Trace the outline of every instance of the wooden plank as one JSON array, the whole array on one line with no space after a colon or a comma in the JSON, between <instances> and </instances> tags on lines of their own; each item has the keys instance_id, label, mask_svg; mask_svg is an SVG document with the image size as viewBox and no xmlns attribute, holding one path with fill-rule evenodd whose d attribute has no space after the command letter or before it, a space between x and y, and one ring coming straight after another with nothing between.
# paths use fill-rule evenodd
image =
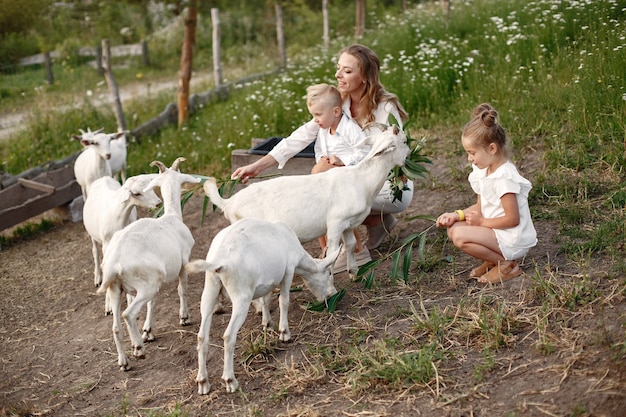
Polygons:
<instances>
[{"instance_id":1,"label":"wooden plank","mask_svg":"<svg viewBox=\"0 0 626 417\"><path fill-rule=\"evenodd\" d=\"M69 203L75 198L81 195L81 189L74 177L72 166L67 166L57 170L43 173L33 179L32 182L35 182L44 187L47 185L54 189L54 193L45 193L40 190L36 190L31 188L25 188L20 184L16 184L10 187L0 191L0 204L5 207L0 207L0 231L13 226L56 207ZM8 201L10 205L6 205Z\"/></svg>"},{"instance_id":2,"label":"wooden plank","mask_svg":"<svg viewBox=\"0 0 626 417\"><path fill-rule=\"evenodd\" d=\"M18 184L19 184L26 188L30 188L36 190L41 191L48 194L55 192L55 187L52 185L46 184L31 180L23 178L18 178Z\"/></svg>"}]
</instances>

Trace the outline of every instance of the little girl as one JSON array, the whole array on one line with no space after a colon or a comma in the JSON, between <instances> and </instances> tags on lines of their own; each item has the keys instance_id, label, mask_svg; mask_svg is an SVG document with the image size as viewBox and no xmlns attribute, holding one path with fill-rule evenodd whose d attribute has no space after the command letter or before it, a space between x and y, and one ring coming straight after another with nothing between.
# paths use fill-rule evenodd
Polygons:
<instances>
[{"instance_id":1,"label":"little girl","mask_svg":"<svg viewBox=\"0 0 626 417\"><path fill-rule=\"evenodd\" d=\"M474 110L472 120L464 127L461 140L473 169L468 178L472 188L477 195L477 203L465 209L439 215L436 225L448 228L448 236L455 246L464 252L483 261L481 265L470 272L470 277L477 279L479 284L503 282L521 275L522 271L517 262L521 258L537 243L536 232L533 225L527 199L529 192L532 187L531 183L519 174L514 164L509 160L507 148L506 133L498 121L498 112L488 104L480 104Z\"/></svg>"}]
</instances>

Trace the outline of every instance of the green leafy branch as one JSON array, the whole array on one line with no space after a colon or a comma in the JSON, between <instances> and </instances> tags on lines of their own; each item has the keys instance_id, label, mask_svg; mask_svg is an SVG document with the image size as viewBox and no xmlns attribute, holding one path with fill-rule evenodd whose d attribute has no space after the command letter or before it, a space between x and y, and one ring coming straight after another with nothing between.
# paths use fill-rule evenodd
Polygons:
<instances>
[{"instance_id":1,"label":"green leafy branch","mask_svg":"<svg viewBox=\"0 0 626 417\"><path fill-rule=\"evenodd\" d=\"M407 127L411 121L408 121L405 126L405 131L407 138L407 144L411 150L405 161L405 165L401 167L394 167L390 172L387 178L391 184L390 188L393 196L393 201L400 200L402 196L402 192L408 189L406 185L407 180L414 180L425 176L428 171L424 164L432 164L432 161L423 153L426 141L426 137L422 136L419 140L410 137Z\"/></svg>"},{"instance_id":2,"label":"green leafy branch","mask_svg":"<svg viewBox=\"0 0 626 417\"><path fill-rule=\"evenodd\" d=\"M392 259L392 264L390 274L393 279L400 277L404 282L408 281L415 246L417 245L417 255L420 262L424 262L426 259L425 250L427 233L435 226L436 219L433 216L421 215L410 218L409 220L418 219L430 220L434 223L422 231L414 233L405 238L401 245L396 249L383 257L369 262L361 266L357 273L357 279L364 283L366 289L371 289L373 284L375 273L375 268L382 262L390 258Z\"/></svg>"}]
</instances>

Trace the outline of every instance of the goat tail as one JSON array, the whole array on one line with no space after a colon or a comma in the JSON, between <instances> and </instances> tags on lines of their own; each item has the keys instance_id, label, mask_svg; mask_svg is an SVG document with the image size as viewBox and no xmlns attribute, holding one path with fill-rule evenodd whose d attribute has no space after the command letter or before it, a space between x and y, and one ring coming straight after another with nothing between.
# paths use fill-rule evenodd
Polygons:
<instances>
[{"instance_id":1,"label":"goat tail","mask_svg":"<svg viewBox=\"0 0 626 417\"><path fill-rule=\"evenodd\" d=\"M214 264L210 262L203 260L195 260L190 262L185 265L185 270L189 273L199 273L209 271L217 273L221 271L222 267Z\"/></svg>"},{"instance_id":2,"label":"goat tail","mask_svg":"<svg viewBox=\"0 0 626 417\"><path fill-rule=\"evenodd\" d=\"M206 195L211 201L212 203L223 211L226 203L226 200L222 198L219 192L217 185L217 180L213 177L208 177L204 183L203 188Z\"/></svg>"},{"instance_id":3,"label":"goat tail","mask_svg":"<svg viewBox=\"0 0 626 417\"><path fill-rule=\"evenodd\" d=\"M109 268L103 261L102 269L102 273L103 277L102 282L97 290L97 294L105 294L107 289L111 284L117 276L121 275L123 268L121 263L117 262Z\"/></svg>"}]
</instances>

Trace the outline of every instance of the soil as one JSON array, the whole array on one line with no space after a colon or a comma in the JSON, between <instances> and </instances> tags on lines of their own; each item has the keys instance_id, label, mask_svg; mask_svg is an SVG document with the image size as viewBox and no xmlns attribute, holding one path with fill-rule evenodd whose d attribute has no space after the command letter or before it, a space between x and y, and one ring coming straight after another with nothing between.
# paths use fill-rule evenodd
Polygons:
<instances>
[{"instance_id":1,"label":"soil","mask_svg":"<svg viewBox=\"0 0 626 417\"><path fill-rule=\"evenodd\" d=\"M499 285L481 287L464 279L477 262L449 245L443 251L455 261L438 263L433 269L412 270L409 282L389 279L390 260L380 264L371 290L342 273L335 275L336 287L347 291L334 313L308 311L305 307L313 298L309 291L293 291L289 311L292 342L279 344L275 330L264 333L252 308L239 334L235 356L235 372L241 386L235 394L226 393L221 377L223 363L221 338L230 317L229 310L213 319L208 364L211 393L200 397L194 380L197 372L196 338L200 319L199 304L204 281L202 275L189 276L190 326L178 325L178 299L175 282L160 290L154 329L156 340L146 345L146 358L137 360L129 354L131 370L120 372L111 331L112 319L104 315L104 297L96 293L93 283L93 263L90 240L81 223L61 222L51 229L0 251L0 347L0 416L110 416L133 415L290 416L623 416L626 409L625 322L624 278L611 275L609 259L595 258L575 262L559 252L558 223L542 220L534 222L541 240L522 262L526 275ZM353 386L351 378L359 369L359 363L324 367L315 361L315 353L327 349L339 363L339 348L348 346L376 348L382 340L404 342L412 353L431 344L435 337L416 324L413 306L418 316L450 313L451 317L436 339L446 354L436 362L436 374L423 384L408 380L395 384L373 379L363 388ZM417 187L411 208L399 216L400 222L374 257L380 258L399 246L406 236L429 227L430 223L412 216L437 214L468 205L473 198L465 179L451 180L450 161L434 160L430 178ZM458 313L463 306L481 302L486 307L501 304L505 341L489 348L479 328L459 338L454 335L472 318ZM214 235L228 224L221 214L210 212L202 225L202 196L194 196L184 208L184 218L196 240L191 259L204 258ZM579 288L579 283L595 291L568 309L565 292L558 294L559 288ZM563 304L542 302L541 288L563 298ZM523 173L532 180L533 161L523 166ZM304 245L315 257L319 251L316 241ZM433 229L428 239L443 238L443 231ZM273 318L277 321L277 300L272 301ZM124 343L128 353L131 345L123 328ZM302 285L297 276L293 285Z\"/></svg>"}]
</instances>

